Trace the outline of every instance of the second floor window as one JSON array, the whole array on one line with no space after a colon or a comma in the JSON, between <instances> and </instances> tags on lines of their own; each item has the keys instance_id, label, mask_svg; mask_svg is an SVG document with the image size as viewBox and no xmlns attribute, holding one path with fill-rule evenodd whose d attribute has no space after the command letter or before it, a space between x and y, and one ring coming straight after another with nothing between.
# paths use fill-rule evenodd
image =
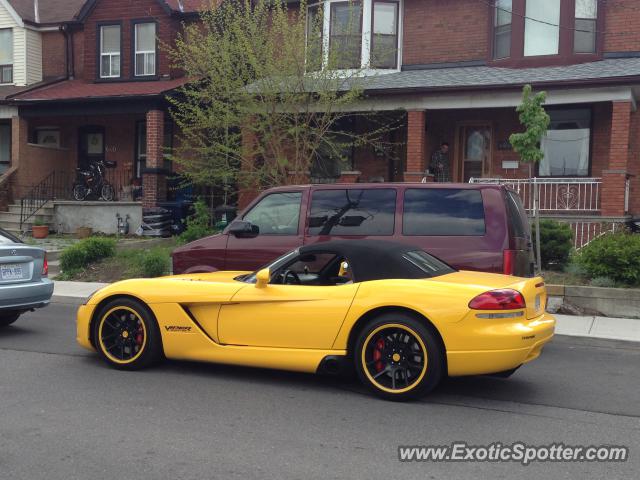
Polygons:
<instances>
[{"instance_id":1,"label":"second floor window","mask_svg":"<svg viewBox=\"0 0 640 480\"><path fill-rule=\"evenodd\" d=\"M0 29L0 83L4 84L9 83L13 83L13 33L12 29Z\"/></svg>"},{"instance_id":2,"label":"second floor window","mask_svg":"<svg viewBox=\"0 0 640 480\"><path fill-rule=\"evenodd\" d=\"M121 66L121 27L117 25L100 26L100 78L116 78L120 77Z\"/></svg>"},{"instance_id":3,"label":"second floor window","mask_svg":"<svg viewBox=\"0 0 640 480\"><path fill-rule=\"evenodd\" d=\"M512 12L512 0L496 0L495 6L494 41L494 59L508 58L511 53L511 48Z\"/></svg>"},{"instance_id":4,"label":"second floor window","mask_svg":"<svg viewBox=\"0 0 640 480\"><path fill-rule=\"evenodd\" d=\"M156 74L156 23L140 23L135 25L135 76L152 76Z\"/></svg>"},{"instance_id":5,"label":"second floor window","mask_svg":"<svg viewBox=\"0 0 640 480\"><path fill-rule=\"evenodd\" d=\"M596 53L596 47L597 7L597 0L575 0L575 21L574 44L574 53Z\"/></svg>"},{"instance_id":6,"label":"second floor window","mask_svg":"<svg viewBox=\"0 0 640 480\"><path fill-rule=\"evenodd\" d=\"M401 0L323 0L308 6L307 14L307 70L312 71L324 68L345 69L399 69L399 59L401 24Z\"/></svg>"},{"instance_id":7,"label":"second floor window","mask_svg":"<svg viewBox=\"0 0 640 480\"><path fill-rule=\"evenodd\" d=\"M560 0L526 0L526 7L525 32L524 39L525 41L524 50L524 56L555 55L559 53L560 13Z\"/></svg>"}]
</instances>

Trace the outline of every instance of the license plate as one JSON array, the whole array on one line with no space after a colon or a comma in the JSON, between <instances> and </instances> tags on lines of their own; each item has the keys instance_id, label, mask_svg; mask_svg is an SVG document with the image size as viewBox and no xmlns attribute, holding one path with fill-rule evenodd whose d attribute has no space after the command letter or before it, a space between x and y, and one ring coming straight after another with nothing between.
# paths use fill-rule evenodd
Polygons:
<instances>
[{"instance_id":1,"label":"license plate","mask_svg":"<svg viewBox=\"0 0 640 480\"><path fill-rule=\"evenodd\" d=\"M0 266L0 278L3 280L19 280L23 279L23 265L19 264L5 264Z\"/></svg>"},{"instance_id":2,"label":"license plate","mask_svg":"<svg viewBox=\"0 0 640 480\"><path fill-rule=\"evenodd\" d=\"M536 295L535 300L535 311L536 311L540 310L541 306L541 295Z\"/></svg>"}]
</instances>

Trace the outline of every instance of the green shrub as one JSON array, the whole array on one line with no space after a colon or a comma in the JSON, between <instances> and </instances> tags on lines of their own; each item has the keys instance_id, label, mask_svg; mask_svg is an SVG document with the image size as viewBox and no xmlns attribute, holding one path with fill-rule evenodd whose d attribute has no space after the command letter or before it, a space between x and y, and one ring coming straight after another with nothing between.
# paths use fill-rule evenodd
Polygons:
<instances>
[{"instance_id":1,"label":"green shrub","mask_svg":"<svg viewBox=\"0 0 640 480\"><path fill-rule=\"evenodd\" d=\"M598 287L613 288L617 286L616 281L608 277L596 277L590 281L590 285L594 287Z\"/></svg>"},{"instance_id":2,"label":"green shrub","mask_svg":"<svg viewBox=\"0 0 640 480\"><path fill-rule=\"evenodd\" d=\"M542 265L543 269L563 270L568 263L573 247L573 235L570 227L568 224L546 219L540 221L540 235L541 257ZM533 238L535 243L536 236L535 233L535 223L534 226L534 233Z\"/></svg>"},{"instance_id":3,"label":"green shrub","mask_svg":"<svg viewBox=\"0 0 640 480\"><path fill-rule=\"evenodd\" d=\"M185 244L211 235L216 232L211 227L211 216L208 207L204 201L198 200L194 205L194 214L189 217L186 222L187 226L184 232L180 235L179 239L180 243Z\"/></svg>"},{"instance_id":4,"label":"green shrub","mask_svg":"<svg viewBox=\"0 0 640 480\"><path fill-rule=\"evenodd\" d=\"M576 257L576 262L583 267L591 278L607 277L619 283L634 286L640 284L640 235L634 235L626 233L617 233L615 234L608 234L595 239L583 248Z\"/></svg>"},{"instance_id":5,"label":"green shrub","mask_svg":"<svg viewBox=\"0 0 640 480\"><path fill-rule=\"evenodd\" d=\"M152 250L145 252L142 258L140 267L143 276L149 278L157 277L165 275L169 272L170 258L168 251L161 249L152 249Z\"/></svg>"},{"instance_id":6,"label":"green shrub","mask_svg":"<svg viewBox=\"0 0 640 480\"><path fill-rule=\"evenodd\" d=\"M573 260L565 267L565 273L579 277L587 277L588 274L585 268L581 264L576 263L575 259L571 259Z\"/></svg>"},{"instance_id":7,"label":"green shrub","mask_svg":"<svg viewBox=\"0 0 640 480\"><path fill-rule=\"evenodd\" d=\"M113 256L116 250L116 240L108 238L92 237L81 241L67 248L61 253L60 260L60 267L65 272L77 271L85 268L91 263L101 259Z\"/></svg>"}]
</instances>

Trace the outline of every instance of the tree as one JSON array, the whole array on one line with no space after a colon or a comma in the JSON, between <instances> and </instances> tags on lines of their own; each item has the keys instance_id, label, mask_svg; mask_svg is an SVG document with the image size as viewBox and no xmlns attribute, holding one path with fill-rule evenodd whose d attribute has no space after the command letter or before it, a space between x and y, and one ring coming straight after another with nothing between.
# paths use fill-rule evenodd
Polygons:
<instances>
[{"instance_id":1,"label":"tree","mask_svg":"<svg viewBox=\"0 0 640 480\"><path fill-rule=\"evenodd\" d=\"M525 128L524 132L512 134L509 140L514 150L519 154L522 161L531 164L539 163L544 157L544 153L541 147L541 140L546 134L550 122L550 118L543 106L546 100L546 92L538 92L534 96L531 85L525 85L523 89L522 102L516 109L521 123ZM539 271L542 267L542 263L540 247L540 232L538 203L539 192L537 187L534 183L534 206L536 245L536 260Z\"/></svg>"},{"instance_id":2,"label":"tree","mask_svg":"<svg viewBox=\"0 0 640 480\"><path fill-rule=\"evenodd\" d=\"M169 52L173 64L194 80L169 98L173 118L178 127L179 137L172 159L190 180L201 185L238 184L242 187L265 188L290 182L307 181L310 170L318 159L332 159L339 164L348 148L372 144L378 147L393 122L369 112L352 113L362 96L367 77L360 68L344 69L355 52L348 46L328 52L328 40L321 35L323 24L321 10L307 7L306 0L291 9L284 0L243 0L236 2L226 2L201 14L201 25L187 26ZM368 125L362 132L344 126L355 117L366 117ZM353 23L359 29L360 14L354 10ZM347 34L352 27L341 25Z\"/></svg>"}]
</instances>

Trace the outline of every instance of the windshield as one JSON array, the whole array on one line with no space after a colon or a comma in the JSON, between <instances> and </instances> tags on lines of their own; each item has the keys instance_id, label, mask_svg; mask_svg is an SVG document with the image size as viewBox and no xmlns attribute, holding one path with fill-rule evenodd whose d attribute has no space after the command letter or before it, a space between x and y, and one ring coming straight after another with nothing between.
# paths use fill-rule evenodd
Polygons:
<instances>
[{"instance_id":1,"label":"windshield","mask_svg":"<svg viewBox=\"0 0 640 480\"><path fill-rule=\"evenodd\" d=\"M283 255L270 263L263 266L259 268L251 274L242 275L234 279L240 281L247 283L256 283L256 273L263 269L269 268L271 272L274 272L300 254L299 253L298 249L297 249Z\"/></svg>"}]
</instances>

